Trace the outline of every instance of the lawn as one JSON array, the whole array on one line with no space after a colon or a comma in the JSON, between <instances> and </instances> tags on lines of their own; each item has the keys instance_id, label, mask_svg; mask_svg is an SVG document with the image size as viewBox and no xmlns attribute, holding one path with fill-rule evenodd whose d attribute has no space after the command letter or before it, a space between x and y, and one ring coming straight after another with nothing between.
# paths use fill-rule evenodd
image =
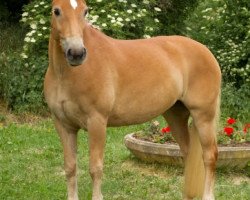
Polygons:
<instances>
[{"instance_id":1,"label":"lawn","mask_svg":"<svg viewBox=\"0 0 250 200\"><path fill-rule=\"evenodd\" d=\"M0 124L0 199L7 200L53 200L66 199L66 187L63 166L62 148L52 123L51 120L43 119L38 122L19 124L13 122L5 126ZM146 164L134 158L126 148L123 143L123 139L126 134L142 128L143 125L108 129L103 184L103 192L105 200L111 200L115 199L122 200L181 200L181 185L183 180L182 173L182 168L161 165L159 164ZM218 200L250 200L250 178L246 175L250 173L245 170L233 170L225 169L217 171L216 192L216 196ZM79 193L80 200L87 200L91 199L91 180L88 171L88 155L87 134L81 131L78 138L78 171Z\"/></svg>"}]
</instances>

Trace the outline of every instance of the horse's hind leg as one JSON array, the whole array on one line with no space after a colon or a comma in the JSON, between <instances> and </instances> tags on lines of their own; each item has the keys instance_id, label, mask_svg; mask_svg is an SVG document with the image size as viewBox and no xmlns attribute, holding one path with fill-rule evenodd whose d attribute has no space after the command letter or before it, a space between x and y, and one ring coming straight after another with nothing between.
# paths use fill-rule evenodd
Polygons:
<instances>
[{"instance_id":1,"label":"horse's hind leg","mask_svg":"<svg viewBox=\"0 0 250 200\"><path fill-rule=\"evenodd\" d=\"M189 141L188 124L188 119L190 114L188 110L183 104L182 102L178 102L167 111L163 114L164 117L170 126L174 136L176 140L179 145L181 150L185 160L186 157L188 152Z\"/></svg>"},{"instance_id":2,"label":"horse's hind leg","mask_svg":"<svg viewBox=\"0 0 250 200\"><path fill-rule=\"evenodd\" d=\"M195 197L201 196L203 192L204 174L204 170L202 158L202 153L201 146L199 140L198 135L195 130L195 127L189 128L188 125L188 121L190 114L189 110L186 107L182 102L177 102L174 106L169 109L164 115L165 119L166 119L170 126L174 136L179 145L181 150L184 157L185 169L185 179L183 199L187 200L191 200Z\"/></svg>"},{"instance_id":3,"label":"horse's hind leg","mask_svg":"<svg viewBox=\"0 0 250 200\"><path fill-rule=\"evenodd\" d=\"M217 150L216 137L216 110L211 107L207 107L203 109L198 109L192 110L190 111L192 116L199 135L203 153L203 158L205 169L205 184L204 189L203 196L202 200L214 200L214 191L215 171L218 152Z\"/></svg>"}]
</instances>

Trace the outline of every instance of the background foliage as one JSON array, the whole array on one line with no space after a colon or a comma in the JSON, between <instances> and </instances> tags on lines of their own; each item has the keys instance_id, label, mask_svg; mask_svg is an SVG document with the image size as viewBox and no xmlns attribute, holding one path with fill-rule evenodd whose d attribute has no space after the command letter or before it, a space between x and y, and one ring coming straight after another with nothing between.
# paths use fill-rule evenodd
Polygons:
<instances>
[{"instance_id":1,"label":"background foliage","mask_svg":"<svg viewBox=\"0 0 250 200\"><path fill-rule=\"evenodd\" d=\"M90 9L89 21L100 28L107 34L113 37L126 39L129 38L146 38L157 35L162 35L179 34L186 35L203 43L209 47L215 55L221 66L224 80L222 94L222 113L224 117L229 116L241 119L245 121L250 121L250 87L250 68L249 64L250 56L250 13L249 9L250 5L248 0L207 0L203 1L199 0L182 0L178 1L170 0L119 0L115 1L101 0L89 0L88 5ZM44 74L48 64L47 53L47 49L50 27L50 6L51 0L35 0L24 6L21 19L22 27L17 30L12 30L19 33L12 44L18 43L21 47L19 51L15 46L13 50L11 45L9 50L2 52L0 49L0 62L1 66L0 70L0 94L8 103L9 107L18 110L34 110L44 104L43 100L42 87ZM0 2L0 19L6 19L13 14L13 11L7 10L8 6L6 2ZM6 49L3 43L8 37L1 32L1 49ZM5 25L4 30L10 28ZM26 36L22 36L26 30ZM1 27L4 24L0 22Z\"/></svg>"},{"instance_id":2,"label":"background foliage","mask_svg":"<svg viewBox=\"0 0 250 200\"><path fill-rule=\"evenodd\" d=\"M226 81L235 82L238 86L245 83L250 84L250 5L248 0L215 0L211 1L207 1L201 2L194 13L190 18L187 30L188 30L188 35L195 39L200 41L208 46L216 56L220 64Z\"/></svg>"},{"instance_id":3,"label":"background foliage","mask_svg":"<svg viewBox=\"0 0 250 200\"><path fill-rule=\"evenodd\" d=\"M24 7L21 21L24 27L28 30L24 39L24 44L21 52L13 53L9 56L3 55L1 57L4 73L0 74L2 82L0 90L3 91L3 95L9 106L15 110L20 109L25 110L29 109L33 110L43 105L42 92L42 86L44 74L48 64L47 57L47 47L49 35L51 3L50 0L39 1L35 0ZM113 37L120 38L134 38L149 37L155 35L164 34L181 33L185 30L184 25L184 20L197 4L198 0L180 1L178 5L172 0L167 1L157 0L135 0L131 1L123 0L114 1L100 0L89 0L88 3L90 10L89 20L95 25L100 27L105 33Z\"/></svg>"}]
</instances>

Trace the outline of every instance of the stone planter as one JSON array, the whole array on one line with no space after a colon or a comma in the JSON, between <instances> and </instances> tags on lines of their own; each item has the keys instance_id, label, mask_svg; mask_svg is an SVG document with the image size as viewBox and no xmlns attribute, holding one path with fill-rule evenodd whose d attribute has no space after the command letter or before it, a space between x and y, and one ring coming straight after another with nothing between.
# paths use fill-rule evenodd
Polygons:
<instances>
[{"instance_id":1,"label":"stone planter","mask_svg":"<svg viewBox=\"0 0 250 200\"><path fill-rule=\"evenodd\" d=\"M145 141L134 138L132 133L125 136L125 144L128 149L138 158L145 161L150 162L156 162L169 164L174 165L183 165L183 157L181 153L178 145L172 144L159 144ZM249 146L245 147L218 147L219 154L217 163L217 167L234 167L241 168L245 167L250 160L250 147Z\"/></svg>"}]
</instances>

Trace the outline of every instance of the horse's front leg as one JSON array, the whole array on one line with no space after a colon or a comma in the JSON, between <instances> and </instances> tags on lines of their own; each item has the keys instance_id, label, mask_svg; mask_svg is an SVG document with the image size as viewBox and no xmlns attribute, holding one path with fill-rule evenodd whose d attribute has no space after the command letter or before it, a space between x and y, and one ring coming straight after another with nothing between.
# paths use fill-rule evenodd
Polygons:
<instances>
[{"instance_id":1,"label":"horse's front leg","mask_svg":"<svg viewBox=\"0 0 250 200\"><path fill-rule=\"evenodd\" d=\"M107 120L99 114L95 114L88 119L87 127L89 136L90 159L89 163L90 171L91 179L92 177L93 187L92 200L102 200L103 198L101 191L101 182L103 171L103 162L104 152L106 137L106 130Z\"/></svg>"},{"instance_id":2,"label":"horse's front leg","mask_svg":"<svg viewBox=\"0 0 250 200\"><path fill-rule=\"evenodd\" d=\"M68 200L78 200L77 187L77 176L76 167L77 163L76 161L77 141L77 130L66 128L60 121L56 120L55 123L56 128L61 140L62 146L63 144L64 158L64 167L67 180L67 182Z\"/></svg>"}]
</instances>

